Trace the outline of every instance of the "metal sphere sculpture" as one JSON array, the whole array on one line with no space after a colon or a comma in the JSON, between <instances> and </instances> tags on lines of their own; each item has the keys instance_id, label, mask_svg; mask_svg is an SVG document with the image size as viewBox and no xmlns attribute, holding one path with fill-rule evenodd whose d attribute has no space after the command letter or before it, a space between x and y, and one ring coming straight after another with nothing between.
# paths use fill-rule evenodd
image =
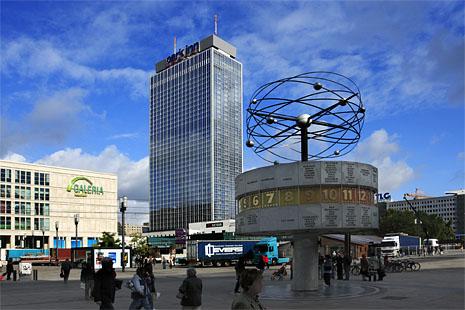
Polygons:
<instances>
[{"instance_id":1,"label":"metal sphere sculpture","mask_svg":"<svg viewBox=\"0 0 465 310\"><path fill-rule=\"evenodd\" d=\"M359 140L364 121L365 111L357 85L349 78L337 73L320 71L321 72L310 72L282 79L265 84L257 89L254 93L247 109L247 137L246 146L253 149L255 153L265 160L271 162L276 161L270 154L286 161L297 161L300 153L300 160L334 158L342 156L350 152L356 145ZM308 150L308 140L312 141L310 154Z\"/></svg>"}]
</instances>

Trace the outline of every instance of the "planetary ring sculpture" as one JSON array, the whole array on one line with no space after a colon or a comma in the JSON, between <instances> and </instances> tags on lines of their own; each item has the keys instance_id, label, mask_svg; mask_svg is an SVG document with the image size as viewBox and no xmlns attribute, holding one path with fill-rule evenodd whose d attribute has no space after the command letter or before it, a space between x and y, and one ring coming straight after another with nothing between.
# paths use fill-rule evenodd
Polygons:
<instances>
[{"instance_id":1,"label":"planetary ring sculpture","mask_svg":"<svg viewBox=\"0 0 465 310\"><path fill-rule=\"evenodd\" d=\"M359 140L364 121L365 111L357 85L349 78L337 73L319 71L305 73L267 83L257 89L250 100L247 110L248 114L246 121L247 127L247 137L246 146L253 149L255 153L266 161L273 162L272 154L281 160L290 161L331 158L340 157L350 152L355 146ZM308 140L313 141L309 151Z\"/></svg>"}]
</instances>

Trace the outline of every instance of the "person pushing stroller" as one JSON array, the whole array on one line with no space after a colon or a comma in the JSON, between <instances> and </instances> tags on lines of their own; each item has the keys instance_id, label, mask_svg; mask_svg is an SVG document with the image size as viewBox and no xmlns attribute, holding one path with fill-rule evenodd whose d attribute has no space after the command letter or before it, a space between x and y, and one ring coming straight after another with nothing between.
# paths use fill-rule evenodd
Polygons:
<instances>
[{"instance_id":1,"label":"person pushing stroller","mask_svg":"<svg viewBox=\"0 0 465 310\"><path fill-rule=\"evenodd\" d=\"M277 271L273 272L272 277L271 275L271 280L275 280L277 278L278 280L282 280L287 276L287 272L286 267L287 264L283 264Z\"/></svg>"}]
</instances>

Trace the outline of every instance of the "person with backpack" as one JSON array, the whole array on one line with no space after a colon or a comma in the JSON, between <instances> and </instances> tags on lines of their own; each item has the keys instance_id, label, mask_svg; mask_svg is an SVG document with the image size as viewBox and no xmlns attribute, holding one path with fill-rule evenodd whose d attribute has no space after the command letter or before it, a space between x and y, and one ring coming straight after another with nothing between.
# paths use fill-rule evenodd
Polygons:
<instances>
[{"instance_id":1,"label":"person with backpack","mask_svg":"<svg viewBox=\"0 0 465 310\"><path fill-rule=\"evenodd\" d=\"M151 301L151 295L148 283L147 282L147 276L144 267L139 267L131 280L132 284L132 290L131 295L132 301L129 307L130 310L135 309L146 309L150 310L153 309Z\"/></svg>"}]
</instances>

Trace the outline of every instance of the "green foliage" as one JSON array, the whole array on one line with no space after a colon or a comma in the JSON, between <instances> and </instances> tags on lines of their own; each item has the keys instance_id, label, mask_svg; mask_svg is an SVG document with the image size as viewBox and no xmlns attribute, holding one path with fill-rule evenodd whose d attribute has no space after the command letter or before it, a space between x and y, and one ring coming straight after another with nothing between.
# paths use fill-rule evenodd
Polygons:
<instances>
[{"instance_id":1,"label":"green foliage","mask_svg":"<svg viewBox=\"0 0 465 310\"><path fill-rule=\"evenodd\" d=\"M148 256L150 248L147 242L147 238L141 235L143 234L140 233L136 233L129 236L132 238L131 245L132 246L134 255L138 255L144 257Z\"/></svg>"},{"instance_id":2,"label":"green foliage","mask_svg":"<svg viewBox=\"0 0 465 310\"><path fill-rule=\"evenodd\" d=\"M415 214L411 211L400 211L389 209L384 216L380 218L380 232L382 236L388 233L398 233L402 232L411 235L415 235L419 236L423 239L427 238L423 228L424 227L428 230L429 238L433 238L441 240L453 240L455 236L450 222L445 223L442 218L436 215L419 212L419 217L423 225L415 224Z\"/></svg>"},{"instance_id":3,"label":"green foliage","mask_svg":"<svg viewBox=\"0 0 465 310\"><path fill-rule=\"evenodd\" d=\"M133 250L133 254L135 258L136 262L142 262L144 258L149 256L150 252L150 248L147 241L147 238L141 235L143 234L140 233L136 233L129 236L132 238L131 245Z\"/></svg>"},{"instance_id":4,"label":"green foliage","mask_svg":"<svg viewBox=\"0 0 465 310\"><path fill-rule=\"evenodd\" d=\"M121 243L119 239L115 239L115 233L103 232L98 244L99 247L102 248L117 248L121 247Z\"/></svg>"}]
</instances>

